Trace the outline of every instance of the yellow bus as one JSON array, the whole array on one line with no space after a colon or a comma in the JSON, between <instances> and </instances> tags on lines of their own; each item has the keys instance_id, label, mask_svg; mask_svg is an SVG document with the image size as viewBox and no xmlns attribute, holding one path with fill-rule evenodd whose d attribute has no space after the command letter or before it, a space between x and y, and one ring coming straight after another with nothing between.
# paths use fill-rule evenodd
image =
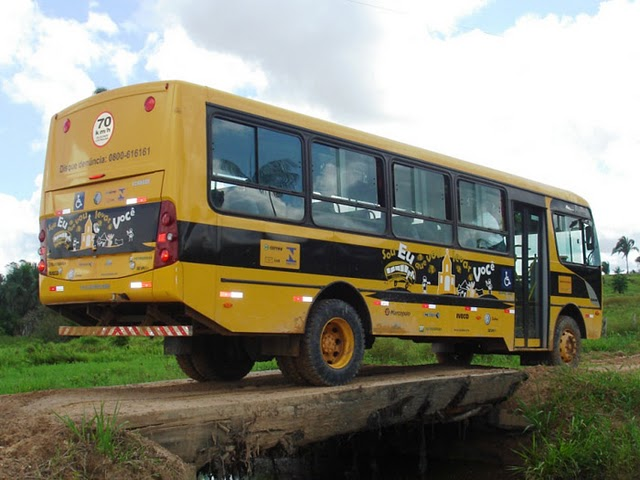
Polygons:
<instances>
[{"instance_id":1,"label":"yellow bus","mask_svg":"<svg viewBox=\"0 0 640 480\"><path fill-rule=\"evenodd\" d=\"M523 363L578 364L582 338L598 338L603 324L600 259L593 217L586 201L573 193L237 96L176 80L130 86L96 94L56 114L51 122L42 193L40 224L40 300L75 323L59 330L62 335L143 335L164 337L165 353L174 355L186 374L197 381L242 379L258 361L274 359L288 380L301 384L332 385L348 383L358 372L365 352L379 336L431 343L439 362L466 364L477 353L519 354Z\"/></svg>"}]
</instances>

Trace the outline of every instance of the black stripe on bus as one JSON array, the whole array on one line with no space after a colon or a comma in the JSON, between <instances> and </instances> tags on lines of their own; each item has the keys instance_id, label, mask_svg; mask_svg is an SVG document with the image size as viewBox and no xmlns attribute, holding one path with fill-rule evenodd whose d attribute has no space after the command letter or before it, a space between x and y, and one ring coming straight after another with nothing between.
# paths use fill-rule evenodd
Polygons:
<instances>
[{"instance_id":1,"label":"black stripe on bus","mask_svg":"<svg viewBox=\"0 0 640 480\"><path fill-rule=\"evenodd\" d=\"M360 292L378 300L391 302L417 304L432 304L440 306L473 307L503 310L513 308L513 304L507 303L499 299L492 297L469 298L452 295L440 295L413 293L401 290L381 290L359 289ZM256 285L286 287L305 288L320 290L327 285L314 285L277 282L258 281L246 279L222 278L221 283L231 283L249 285Z\"/></svg>"},{"instance_id":2,"label":"black stripe on bus","mask_svg":"<svg viewBox=\"0 0 640 480\"><path fill-rule=\"evenodd\" d=\"M293 243L300 246L300 269L295 271L302 273L367 279L384 280L384 263L380 248L369 247L256 231L187 222L179 222L179 242L180 250L179 259L186 262L213 265L280 271L282 269L260 266L260 240L266 240Z\"/></svg>"}]
</instances>

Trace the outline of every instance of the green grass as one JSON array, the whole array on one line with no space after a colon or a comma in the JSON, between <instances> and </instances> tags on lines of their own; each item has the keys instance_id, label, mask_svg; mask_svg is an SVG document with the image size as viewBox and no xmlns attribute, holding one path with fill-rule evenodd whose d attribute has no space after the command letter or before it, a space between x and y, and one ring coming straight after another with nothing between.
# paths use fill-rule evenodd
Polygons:
<instances>
[{"instance_id":1,"label":"green grass","mask_svg":"<svg viewBox=\"0 0 640 480\"><path fill-rule=\"evenodd\" d=\"M89 337L76 339L63 343L46 343L31 339L11 337L0 337L0 394L7 394L48 389L89 387L147 382L185 377L173 357L163 355L162 339L140 338L131 338L126 344L118 346L114 339Z\"/></svg>"},{"instance_id":2,"label":"green grass","mask_svg":"<svg viewBox=\"0 0 640 480\"><path fill-rule=\"evenodd\" d=\"M532 423L531 443L517 451L524 463L516 471L526 480L559 479L636 479L640 470L640 370L621 371L614 368L606 369L606 358L640 354L640 275L629 275L629 288L625 294L613 293L611 277L605 278L604 299L604 314L607 320L607 335L597 340L587 340L583 342L584 363L589 364L591 360L604 360L605 369L576 369L560 368L550 369L544 394L528 400L521 405L522 412Z\"/></svg>"},{"instance_id":3,"label":"green grass","mask_svg":"<svg viewBox=\"0 0 640 480\"><path fill-rule=\"evenodd\" d=\"M522 412L533 424L531 443L517 452L523 460L523 466L515 468L526 480L558 478L563 479L636 479L640 468L640 371L598 371L562 368L551 370L546 396L522 405Z\"/></svg>"},{"instance_id":4,"label":"green grass","mask_svg":"<svg viewBox=\"0 0 640 480\"><path fill-rule=\"evenodd\" d=\"M163 340L159 338L129 338L117 337L109 338L87 337L78 338L62 343L49 343L25 337L0 337L0 394L9 394L49 389L76 388L130 384L174 379L187 378L177 364L174 357L163 355ZM255 370L277 369L275 361L257 363Z\"/></svg>"},{"instance_id":5,"label":"green grass","mask_svg":"<svg viewBox=\"0 0 640 480\"><path fill-rule=\"evenodd\" d=\"M72 435L72 440L80 443L85 442L95 445L96 450L100 453L114 460L125 460L130 455L126 450L122 451L118 447L118 439L126 423L119 421L118 417L119 413L119 406L116 404L114 411L111 415L105 413L104 406L102 402L99 410L94 408L94 415L89 418L83 416L78 423L68 416L61 416L56 413L56 417L65 425Z\"/></svg>"}]
</instances>

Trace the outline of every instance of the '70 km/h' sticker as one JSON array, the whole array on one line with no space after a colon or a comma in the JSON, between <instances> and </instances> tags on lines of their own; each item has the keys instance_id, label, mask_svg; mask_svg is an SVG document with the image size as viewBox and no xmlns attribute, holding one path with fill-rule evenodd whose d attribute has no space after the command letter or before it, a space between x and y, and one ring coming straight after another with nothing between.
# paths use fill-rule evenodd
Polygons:
<instances>
[{"instance_id":1,"label":"'70 km/h' sticker","mask_svg":"<svg viewBox=\"0 0 640 480\"><path fill-rule=\"evenodd\" d=\"M93 141L96 146L101 147L108 143L114 131L114 119L111 113L105 111L99 115L94 123L92 135L93 135Z\"/></svg>"}]
</instances>

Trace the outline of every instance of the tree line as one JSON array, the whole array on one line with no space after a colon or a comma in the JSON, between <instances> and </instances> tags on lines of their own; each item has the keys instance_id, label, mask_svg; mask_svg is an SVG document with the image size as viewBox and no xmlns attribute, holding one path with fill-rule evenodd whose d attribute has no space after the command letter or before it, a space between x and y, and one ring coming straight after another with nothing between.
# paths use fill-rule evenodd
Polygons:
<instances>
[{"instance_id":1,"label":"tree line","mask_svg":"<svg viewBox=\"0 0 640 480\"><path fill-rule=\"evenodd\" d=\"M22 260L18 262L13 262L7 266L7 271L5 275L0 274L0 335L19 336L26 336L33 335L49 340L57 340L57 327L64 323L63 317L42 305L39 300L38 288L39 282L39 276L36 264Z\"/></svg>"}]
</instances>

